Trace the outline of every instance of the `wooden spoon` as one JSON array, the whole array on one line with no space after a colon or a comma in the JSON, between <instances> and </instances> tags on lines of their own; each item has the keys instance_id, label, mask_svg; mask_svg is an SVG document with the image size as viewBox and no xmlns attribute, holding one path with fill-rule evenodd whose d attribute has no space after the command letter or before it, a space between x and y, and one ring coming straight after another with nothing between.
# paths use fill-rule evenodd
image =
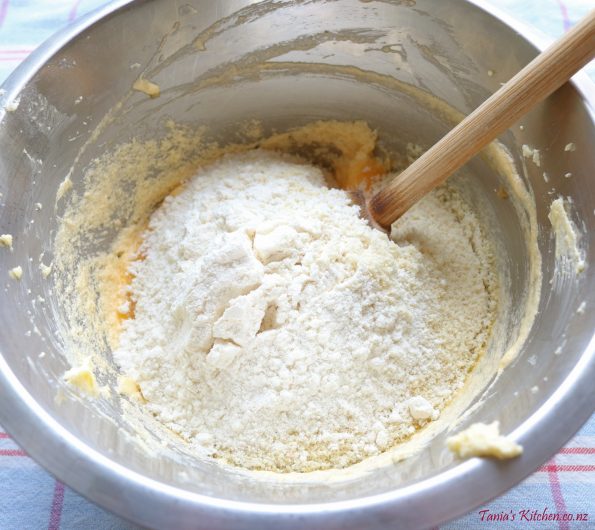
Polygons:
<instances>
[{"instance_id":1,"label":"wooden spoon","mask_svg":"<svg viewBox=\"0 0 595 530\"><path fill-rule=\"evenodd\" d=\"M354 201L362 206L362 216L366 217L371 225L389 232L391 224L430 191L445 181L448 177L516 121L563 84L595 56L595 9L580 22L538 56L405 170L391 180L383 189L367 200L361 195L354 197Z\"/></svg>"}]
</instances>

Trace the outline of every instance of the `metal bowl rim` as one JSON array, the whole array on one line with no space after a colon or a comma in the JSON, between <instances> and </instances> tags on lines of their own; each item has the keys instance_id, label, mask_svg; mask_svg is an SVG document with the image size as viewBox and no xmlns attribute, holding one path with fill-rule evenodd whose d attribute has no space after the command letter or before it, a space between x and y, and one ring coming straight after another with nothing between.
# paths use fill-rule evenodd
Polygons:
<instances>
[{"instance_id":1,"label":"metal bowl rim","mask_svg":"<svg viewBox=\"0 0 595 530\"><path fill-rule=\"evenodd\" d=\"M201 512L219 520L259 514L278 523L290 523L295 515L325 517L340 513L347 515L345 528L357 528L358 517L376 511L377 515L394 513L398 507L421 505L428 495L444 498L451 496L454 483L465 484L466 499L463 507L450 507L448 503L439 503L443 508L433 505L435 520L428 524L436 524L461 515L505 491L533 472L561 448L590 416L593 408L573 406L588 390L595 375L595 333L579 362L545 403L510 434L511 438L530 447L531 451L516 460L514 465L476 458L469 459L431 478L382 494L336 502L312 504L273 504L238 501L211 497L188 491L149 478L109 459L77 438L39 405L23 386L0 353L0 421L17 442L32 458L60 480L94 502L124 517L148 524L159 524L158 520L134 514L127 508L136 502L151 501L164 508L176 505L176 511L185 512L189 516ZM8 99L16 97L31 78L65 46L89 27L131 4L135 0L117 0L93 11L49 38L15 69L2 86ZM551 40L538 31L504 13L484 0L466 0L516 32L538 50L543 50ZM581 96L591 117L595 122L595 84L581 71L571 81ZM125 506L114 496L95 496L85 480L80 479L88 472L114 490L126 485L128 502ZM553 432L543 429L544 419L553 416L561 418L565 428ZM77 466L62 467L52 456L58 450ZM502 475L503 466L508 470L504 481Z\"/></svg>"}]
</instances>

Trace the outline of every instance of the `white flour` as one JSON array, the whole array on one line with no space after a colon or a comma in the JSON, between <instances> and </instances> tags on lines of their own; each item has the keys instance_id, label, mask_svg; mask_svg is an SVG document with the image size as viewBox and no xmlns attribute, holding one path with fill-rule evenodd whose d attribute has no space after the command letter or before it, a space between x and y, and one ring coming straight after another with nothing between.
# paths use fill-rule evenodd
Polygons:
<instances>
[{"instance_id":1,"label":"white flour","mask_svg":"<svg viewBox=\"0 0 595 530\"><path fill-rule=\"evenodd\" d=\"M496 310L496 278L490 248L475 217L453 190L444 187L432 193L396 224L393 232L397 245L359 219L358 212L343 191L326 188L320 170L272 153L255 151L247 154L228 156L201 171L177 196L169 196L153 215L139 253L145 258L131 264L134 317L124 322L120 343L113 356L125 374L137 380L151 413L195 446L198 451L246 468L285 472L345 467L390 448L439 415L486 346Z\"/></svg>"}]
</instances>

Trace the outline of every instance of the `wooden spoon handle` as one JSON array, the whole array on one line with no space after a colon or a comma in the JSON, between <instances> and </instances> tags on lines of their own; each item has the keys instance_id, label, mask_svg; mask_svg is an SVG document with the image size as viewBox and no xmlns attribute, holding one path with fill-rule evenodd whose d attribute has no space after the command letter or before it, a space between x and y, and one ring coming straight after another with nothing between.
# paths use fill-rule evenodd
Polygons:
<instances>
[{"instance_id":1,"label":"wooden spoon handle","mask_svg":"<svg viewBox=\"0 0 595 530\"><path fill-rule=\"evenodd\" d=\"M379 225L387 228L414 204L448 177L533 107L557 89L595 56L595 9L579 23L537 57L432 147L370 199L368 206L369 213Z\"/></svg>"}]
</instances>

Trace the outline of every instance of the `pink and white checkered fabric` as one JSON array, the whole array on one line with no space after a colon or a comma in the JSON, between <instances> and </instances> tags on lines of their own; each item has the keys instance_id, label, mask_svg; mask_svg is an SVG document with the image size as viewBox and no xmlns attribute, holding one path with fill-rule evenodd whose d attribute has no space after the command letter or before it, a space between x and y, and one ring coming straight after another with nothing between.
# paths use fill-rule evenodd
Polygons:
<instances>
[{"instance_id":1,"label":"pink and white checkered fabric","mask_svg":"<svg viewBox=\"0 0 595 530\"><path fill-rule=\"evenodd\" d=\"M595 529L595 415L573 440L545 465L520 484L500 497L457 520L441 526L440 530L460 530L486 528L521 529L530 528L565 530ZM55 530L62 529L117 530L138 528L99 508L54 479L28 457L0 427L0 530L44 529ZM105 0L0 0L0 82L39 44L53 33L87 12L106 3ZM554 39L595 6L595 0L491 0L495 4L526 22L534 25ZM588 71L595 80L595 65L591 64Z\"/></svg>"}]
</instances>

